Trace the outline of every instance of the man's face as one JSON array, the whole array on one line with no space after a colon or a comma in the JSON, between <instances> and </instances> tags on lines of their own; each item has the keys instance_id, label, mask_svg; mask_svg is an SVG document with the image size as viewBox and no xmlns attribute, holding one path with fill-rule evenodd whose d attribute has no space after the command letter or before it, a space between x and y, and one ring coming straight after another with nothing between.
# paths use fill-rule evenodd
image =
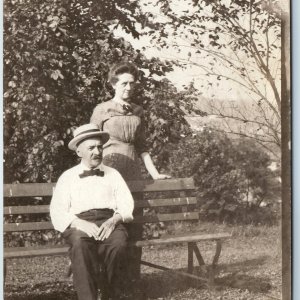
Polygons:
<instances>
[{"instance_id":1,"label":"man's face","mask_svg":"<svg viewBox=\"0 0 300 300\"><path fill-rule=\"evenodd\" d=\"M102 141L98 138L90 138L86 140L85 140L79 144L76 151L78 156L81 157L82 161L86 166L90 168L94 168L98 166L102 161L102 155L103 149L102 151L103 146Z\"/></svg>"}]
</instances>

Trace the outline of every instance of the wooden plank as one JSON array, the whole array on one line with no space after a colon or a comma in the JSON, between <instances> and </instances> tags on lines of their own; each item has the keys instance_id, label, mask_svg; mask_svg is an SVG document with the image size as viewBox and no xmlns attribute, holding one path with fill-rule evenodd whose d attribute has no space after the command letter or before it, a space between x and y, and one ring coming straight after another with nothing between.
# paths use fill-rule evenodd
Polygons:
<instances>
[{"instance_id":1,"label":"wooden plank","mask_svg":"<svg viewBox=\"0 0 300 300\"><path fill-rule=\"evenodd\" d=\"M52 246L44 247L40 246L38 247L29 247L9 248L4 248L4 258L8 258L27 257L43 256L60 255L65 255L68 251L69 247L67 246Z\"/></svg>"},{"instance_id":2,"label":"wooden plank","mask_svg":"<svg viewBox=\"0 0 300 300\"><path fill-rule=\"evenodd\" d=\"M197 204L197 198L195 197L184 197L182 198L175 198L157 199L153 199L136 201L135 203L135 207L142 207L144 208L169 206L173 206L190 205Z\"/></svg>"},{"instance_id":3,"label":"wooden plank","mask_svg":"<svg viewBox=\"0 0 300 300\"><path fill-rule=\"evenodd\" d=\"M173 244L190 242L211 241L223 240L226 239L231 238L231 234L225 233L218 233L214 234L199 234L183 235L177 236L165 237L158 239L148 240L138 241L134 241L130 242L130 245L134 245L139 247L150 246L158 245L163 244Z\"/></svg>"},{"instance_id":4,"label":"wooden plank","mask_svg":"<svg viewBox=\"0 0 300 300\"><path fill-rule=\"evenodd\" d=\"M4 232L10 232L29 231L44 230L53 229L53 226L51 222L28 222L24 223L12 223L4 224Z\"/></svg>"},{"instance_id":5,"label":"wooden plank","mask_svg":"<svg viewBox=\"0 0 300 300\"><path fill-rule=\"evenodd\" d=\"M127 183L132 193L133 192L148 192L167 191L190 190L194 190L195 188L194 183L192 178L175 178L177 179L153 180L127 181ZM46 196L51 196L53 192L53 188L55 187L55 183L21 183L19 184L4 184L3 193L4 197L23 197Z\"/></svg>"},{"instance_id":6,"label":"wooden plank","mask_svg":"<svg viewBox=\"0 0 300 300\"><path fill-rule=\"evenodd\" d=\"M231 237L231 235L227 233L218 233L216 234L200 234L184 235L168 237L158 239L139 241L134 241L129 243L129 246L136 246L140 247L164 244L173 244L190 242L213 241L223 240ZM37 247L30 247L8 248L4 248L4 258L28 257L33 256L58 255L65 254L68 250L68 246L39 246Z\"/></svg>"},{"instance_id":7,"label":"wooden plank","mask_svg":"<svg viewBox=\"0 0 300 300\"><path fill-rule=\"evenodd\" d=\"M27 206L10 206L4 207L4 215L23 214L28 214L45 213L49 213L49 205L29 205Z\"/></svg>"},{"instance_id":8,"label":"wooden plank","mask_svg":"<svg viewBox=\"0 0 300 300\"><path fill-rule=\"evenodd\" d=\"M163 214L158 214L155 216L137 216L133 221L133 223L149 223L164 222L178 220L176 221L183 220L197 220L198 218L198 213L196 212L192 212L190 213L185 213ZM52 223L50 222L45 221L43 222L34 222L14 223L10 223L4 224L4 230L5 232L22 231L29 231L44 230L53 229Z\"/></svg>"},{"instance_id":9,"label":"wooden plank","mask_svg":"<svg viewBox=\"0 0 300 300\"><path fill-rule=\"evenodd\" d=\"M173 206L188 205L197 204L197 200L196 197L187 197L183 198L175 198L159 199L139 200L135 202L135 207L139 207L148 208L152 207ZM4 215L23 214L30 214L49 213L49 205L30 205L26 206L8 206L4 207Z\"/></svg>"},{"instance_id":10,"label":"wooden plank","mask_svg":"<svg viewBox=\"0 0 300 300\"><path fill-rule=\"evenodd\" d=\"M4 184L3 193L4 197L25 197L44 196L51 196L53 192L53 189L55 185L55 183L21 183L19 184Z\"/></svg>"},{"instance_id":11,"label":"wooden plank","mask_svg":"<svg viewBox=\"0 0 300 300\"><path fill-rule=\"evenodd\" d=\"M197 220L199 219L199 215L198 212L192 212L190 213L182 213L162 214L157 214L154 216L136 216L134 220L133 219L133 223L152 223L161 222L176 221L193 220Z\"/></svg>"},{"instance_id":12,"label":"wooden plank","mask_svg":"<svg viewBox=\"0 0 300 300\"><path fill-rule=\"evenodd\" d=\"M133 192L152 192L165 191L194 190L195 188L193 178L178 178L174 179L154 180L129 181L127 183L132 193Z\"/></svg>"}]
</instances>

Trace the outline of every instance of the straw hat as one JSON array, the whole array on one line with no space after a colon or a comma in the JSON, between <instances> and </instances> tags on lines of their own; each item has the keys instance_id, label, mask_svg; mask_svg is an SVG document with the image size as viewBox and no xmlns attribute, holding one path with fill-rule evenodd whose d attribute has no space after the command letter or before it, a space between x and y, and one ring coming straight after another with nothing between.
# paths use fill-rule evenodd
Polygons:
<instances>
[{"instance_id":1,"label":"straw hat","mask_svg":"<svg viewBox=\"0 0 300 300\"><path fill-rule=\"evenodd\" d=\"M94 124L86 124L77 128L73 133L74 137L69 143L68 145L69 149L74 150L74 152L77 148L77 145L83 140L89 138L96 137L100 137L104 145L109 139L109 135L107 132L101 131L100 131L98 126Z\"/></svg>"}]
</instances>

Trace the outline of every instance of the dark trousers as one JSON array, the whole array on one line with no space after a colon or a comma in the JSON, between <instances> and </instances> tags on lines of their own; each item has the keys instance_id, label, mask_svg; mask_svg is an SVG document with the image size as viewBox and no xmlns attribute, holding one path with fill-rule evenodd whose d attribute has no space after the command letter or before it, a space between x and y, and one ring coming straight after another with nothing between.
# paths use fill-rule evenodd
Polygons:
<instances>
[{"instance_id":1,"label":"dark trousers","mask_svg":"<svg viewBox=\"0 0 300 300\"><path fill-rule=\"evenodd\" d=\"M69 228L64 231L63 236L70 246L69 253L72 265L73 279L74 284L79 300L97 300L98 288L102 287L106 288L105 293L109 293L112 298L117 298L124 271L126 258L126 250L128 235L126 228L123 224L119 224L107 239L103 241L97 241L93 238L91 238L85 233L74 228ZM105 221L113 215L113 211L109 209L93 210L76 215L80 218L94 223L99 226ZM104 272L104 282L99 282L100 274L100 264Z\"/></svg>"},{"instance_id":2,"label":"dark trousers","mask_svg":"<svg viewBox=\"0 0 300 300\"><path fill-rule=\"evenodd\" d=\"M128 256L128 277L127 275L129 287L135 289L136 281L140 279L141 271L141 266L142 248L133 246L128 249L127 258ZM125 225L127 229L129 237L129 240L135 241L136 240L141 240L143 236L143 224L129 223ZM133 213L134 217L139 216L143 216L143 208L135 208ZM139 201L143 200L143 193L134 193L134 201Z\"/></svg>"}]
</instances>

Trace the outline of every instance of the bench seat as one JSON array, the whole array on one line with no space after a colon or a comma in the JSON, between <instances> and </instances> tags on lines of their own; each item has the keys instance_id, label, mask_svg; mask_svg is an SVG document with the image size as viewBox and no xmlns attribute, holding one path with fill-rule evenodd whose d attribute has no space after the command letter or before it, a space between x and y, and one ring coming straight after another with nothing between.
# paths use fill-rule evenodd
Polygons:
<instances>
[{"instance_id":1,"label":"bench seat","mask_svg":"<svg viewBox=\"0 0 300 300\"><path fill-rule=\"evenodd\" d=\"M145 212L144 214L135 216L133 222L141 224L183 222L199 222L199 214L197 208L197 198L195 194L195 188L193 178L176 178L178 179L132 181L127 183L133 195L136 193L144 195L144 199L135 201L135 207ZM4 184L4 216L6 216L4 227L4 234L12 235L12 240L17 235L29 232L42 232L54 230L49 217L49 203L56 183L26 183L24 184ZM221 251L222 242L232 236L227 233L190 233L187 225L186 232L179 235L165 236L155 239L151 239L135 241L130 241L129 246L145 247L161 245L183 244L187 244L188 256L187 254L188 261L187 272L177 271L172 269L172 272L195 279L199 279L208 281L210 286L214 284L215 270ZM68 245L50 245L42 246L38 245L27 247L14 247L4 248L4 260L15 258L62 255L66 255L68 251ZM208 264L205 263L197 244L204 241L211 241L216 243L216 250L212 262ZM193 274L193 264L194 254L200 266L205 266L208 272L205 278L197 276ZM141 264L162 270L170 270L166 267L142 260ZM17 222L19 216L24 216L25 218ZM15 218L16 221L11 221Z\"/></svg>"},{"instance_id":2,"label":"bench seat","mask_svg":"<svg viewBox=\"0 0 300 300\"><path fill-rule=\"evenodd\" d=\"M216 234L203 234L179 235L150 240L134 241L130 242L129 245L130 246L144 247L167 244L173 244L188 243L204 241L212 241L228 239L232 236L227 233L218 233ZM65 245L61 246L48 246L26 247L4 248L4 258L7 259L11 258L30 257L42 256L61 255L65 255L67 252L69 247Z\"/></svg>"}]
</instances>

